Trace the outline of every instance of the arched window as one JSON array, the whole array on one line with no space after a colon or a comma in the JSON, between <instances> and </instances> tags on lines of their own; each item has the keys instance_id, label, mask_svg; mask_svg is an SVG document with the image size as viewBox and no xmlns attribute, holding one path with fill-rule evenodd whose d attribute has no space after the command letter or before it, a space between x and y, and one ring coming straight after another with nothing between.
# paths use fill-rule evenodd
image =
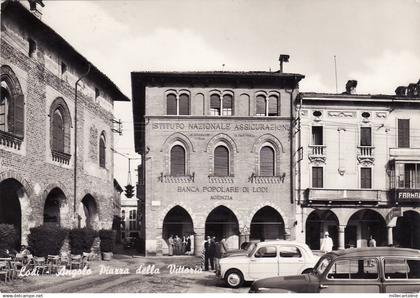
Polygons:
<instances>
[{"instance_id":1,"label":"arched window","mask_svg":"<svg viewBox=\"0 0 420 298\"><path fill-rule=\"evenodd\" d=\"M171 168L170 170L171 176L184 176L186 175L185 170L185 150L182 146L178 145L176 145L172 147L170 155L170 162Z\"/></svg>"},{"instance_id":2,"label":"arched window","mask_svg":"<svg viewBox=\"0 0 420 298\"><path fill-rule=\"evenodd\" d=\"M265 146L261 148L260 153L260 176L274 176L275 174L275 153L273 149L269 146Z\"/></svg>"},{"instance_id":3,"label":"arched window","mask_svg":"<svg viewBox=\"0 0 420 298\"><path fill-rule=\"evenodd\" d=\"M256 116L266 116L266 101L265 96L262 95L258 95L256 98Z\"/></svg>"},{"instance_id":4,"label":"arched window","mask_svg":"<svg viewBox=\"0 0 420 298\"><path fill-rule=\"evenodd\" d=\"M177 115L177 102L176 95L174 94L168 94L167 97L167 115Z\"/></svg>"},{"instance_id":5,"label":"arched window","mask_svg":"<svg viewBox=\"0 0 420 298\"><path fill-rule=\"evenodd\" d=\"M212 94L210 98L210 115L214 116L218 116L221 115L221 109L220 111L221 105L221 100L219 95L217 94Z\"/></svg>"},{"instance_id":6,"label":"arched window","mask_svg":"<svg viewBox=\"0 0 420 298\"><path fill-rule=\"evenodd\" d=\"M225 177L229 176L229 150L224 146L219 146L215 148L214 155L214 176Z\"/></svg>"},{"instance_id":7,"label":"arched window","mask_svg":"<svg viewBox=\"0 0 420 298\"><path fill-rule=\"evenodd\" d=\"M8 106L10 105L11 99L11 95L9 89L9 87L6 82L2 80L1 83L1 88L0 109L0 130L3 131L7 131L8 129L7 116L8 118Z\"/></svg>"},{"instance_id":8,"label":"arched window","mask_svg":"<svg viewBox=\"0 0 420 298\"><path fill-rule=\"evenodd\" d=\"M188 94L187 94L184 93L179 96L179 115L189 115L190 113L190 99Z\"/></svg>"},{"instance_id":9,"label":"arched window","mask_svg":"<svg viewBox=\"0 0 420 298\"><path fill-rule=\"evenodd\" d=\"M99 163L100 167L105 168L106 164L106 143L105 134L106 133L102 132L100 137L99 144Z\"/></svg>"},{"instance_id":10,"label":"arched window","mask_svg":"<svg viewBox=\"0 0 420 298\"><path fill-rule=\"evenodd\" d=\"M268 108L268 116L278 116L278 97L273 95L269 97Z\"/></svg>"},{"instance_id":11,"label":"arched window","mask_svg":"<svg viewBox=\"0 0 420 298\"><path fill-rule=\"evenodd\" d=\"M8 133L22 140L24 136L24 97L18 80L12 69L8 66L2 64L1 69L1 86L0 109L0 130ZM19 145L20 147L20 140Z\"/></svg>"},{"instance_id":12,"label":"arched window","mask_svg":"<svg viewBox=\"0 0 420 298\"><path fill-rule=\"evenodd\" d=\"M61 111L57 108L54 112L53 116L52 125L52 148L54 151L63 153L65 148L64 141L64 121L63 116Z\"/></svg>"},{"instance_id":13,"label":"arched window","mask_svg":"<svg viewBox=\"0 0 420 298\"><path fill-rule=\"evenodd\" d=\"M233 113L233 99L232 95L228 94L225 94L223 97L223 106L222 115L227 116L231 116Z\"/></svg>"}]
</instances>

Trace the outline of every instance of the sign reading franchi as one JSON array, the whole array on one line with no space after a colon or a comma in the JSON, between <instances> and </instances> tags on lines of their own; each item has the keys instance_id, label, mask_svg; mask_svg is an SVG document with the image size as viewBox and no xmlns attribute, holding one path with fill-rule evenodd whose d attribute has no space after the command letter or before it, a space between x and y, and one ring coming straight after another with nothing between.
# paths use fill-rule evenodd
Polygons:
<instances>
[{"instance_id":1,"label":"sign reading franchi","mask_svg":"<svg viewBox=\"0 0 420 298\"><path fill-rule=\"evenodd\" d=\"M203 123L195 122L186 122L188 123L180 122L157 122L152 124L152 130L184 130L197 131L214 130L237 131L289 131L289 125L285 124L271 123L236 123L223 122L217 123L201 122Z\"/></svg>"},{"instance_id":2,"label":"sign reading franchi","mask_svg":"<svg viewBox=\"0 0 420 298\"><path fill-rule=\"evenodd\" d=\"M398 202L411 202L415 201L416 202L420 202L420 189L410 190L408 190L404 189L406 190L396 190L396 198Z\"/></svg>"}]
</instances>

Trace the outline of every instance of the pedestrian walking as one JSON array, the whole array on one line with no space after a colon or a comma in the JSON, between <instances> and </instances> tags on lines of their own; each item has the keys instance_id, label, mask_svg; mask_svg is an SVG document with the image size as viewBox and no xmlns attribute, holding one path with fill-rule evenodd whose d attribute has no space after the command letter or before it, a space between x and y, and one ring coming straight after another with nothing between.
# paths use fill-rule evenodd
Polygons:
<instances>
[{"instance_id":1,"label":"pedestrian walking","mask_svg":"<svg viewBox=\"0 0 420 298\"><path fill-rule=\"evenodd\" d=\"M321 249L320 247L321 252L326 253L331 252L333 247L333 242L331 238L329 236L329 232L325 232L324 237L321 241Z\"/></svg>"},{"instance_id":2,"label":"pedestrian walking","mask_svg":"<svg viewBox=\"0 0 420 298\"><path fill-rule=\"evenodd\" d=\"M169 256L173 256L174 250L174 240L172 234L168 239L168 254Z\"/></svg>"},{"instance_id":3,"label":"pedestrian walking","mask_svg":"<svg viewBox=\"0 0 420 298\"><path fill-rule=\"evenodd\" d=\"M205 259L204 266L204 270L207 271L209 270L209 252L210 248L211 238L210 236L207 236L207 240L204 243L204 255Z\"/></svg>"},{"instance_id":4,"label":"pedestrian walking","mask_svg":"<svg viewBox=\"0 0 420 298\"><path fill-rule=\"evenodd\" d=\"M215 270L214 260L216 253L216 244L215 237L213 236L210 241L209 252L209 259L211 267L211 270Z\"/></svg>"}]
</instances>

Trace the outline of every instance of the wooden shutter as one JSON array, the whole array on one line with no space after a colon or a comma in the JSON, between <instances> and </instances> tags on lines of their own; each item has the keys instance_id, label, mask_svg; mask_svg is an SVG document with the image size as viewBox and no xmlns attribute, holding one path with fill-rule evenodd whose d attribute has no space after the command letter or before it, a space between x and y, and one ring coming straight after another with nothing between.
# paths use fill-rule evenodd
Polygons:
<instances>
[{"instance_id":1,"label":"wooden shutter","mask_svg":"<svg viewBox=\"0 0 420 298\"><path fill-rule=\"evenodd\" d=\"M312 170L312 186L315 188L322 188L323 186L323 168L321 167L313 167Z\"/></svg>"},{"instance_id":2,"label":"wooden shutter","mask_svg":"<svg viewBox=\"0 0 420 298\"><path fill-rule=\"evenodd\" d=\"M171 165L171 176L185 176L185 151L183 147L179 145L176 145L172 147L170 156L171 160L170 159Z\"/></svg>"},{"instance_id":3,"label":"wooden shutter","mask_svg":"<svg viewBox=\"0 0 420 298\"><path fill-rule=\"evenodd\" d=\"M269 97L268 110L269 110L268 113L269 116L278 116L278 98L275 96L271 96Z\"/></svg>"},{"instance_id":4,"label":"wooden shutter","mask_svg":"<svg viewBox=\"0 0 420 298\"><path fill-rule=\"evenodd\" d=\"M175 95L173 94L168 94L167 97L167 115L177 115L177 100Z\"/></svg>"},{"instance_id":5,"label":"wooden shutter","mask_svg":"<svg viewBox=\"0 0 420 298\"><path fill-rule=\"evenodd\" d=\"M14 112L14 129L13 134L18 137L23 138L24 136L24 96L22 95L18 95L13 98L14 103L13 107L14 109L13 114Z\"/></svg>"},{"instance_id":6,"label":"wooden shutter","mask_svg":"<svg viewBox=\"0 0 420 298\"><path fill-rule=\"evenodd\" d=\"M190 113L190 102L189 95L187 94L181 94L179 97L179 115L189 115Z\"/></svg>"},{"instance_id":7,"label":"wooden shutter","mask_svg":"<svg viewBox=\"0 0 420 298\"><path fill-rule=\"evenodd\" d=\"M210 109L214 111L216 113L211 113L214 115L220 115L220 96L216 94L212 94L210 98Z\"/></svg>"},{"instance_id":8,"label":"wooden shutter","mask_svg":"<svg viewBox=\"0 0 420 298\"><path fill-rule=\"evenodd\" d=\"M410 146L410 126L409 119L398 119L398 147L401 148L409 148Z\"/></svg>"},{"instance_id":9,"label":"wooden shutter","mask_svg":"<svg viewBox=\"0 0 420 298\"><path fill-rule=\"evenodd\" d=\"M275 174L274 168L275 160L275 156L274 151L271 147L265 146L260 151L260 176L274 176Z\"/></svg>"},{"instance_id":10,"label":"wooden shutter","mask_svg":"<svg viewBox=\"0 0 420 298\"><path fill-rule=\"evenodd\" d=\"M216 176L225 177L229 176L229 152L227 148L223 146L219 146L215 149L214 154L214 175Z\"/></svg>"},{"instance_id":11,"label":"wooden shutter","mask_svg":"<svg viewBox=\"0 0 420 298\"><path fill-rule=\"evenodd\" d=\"M105 154L105 140L103 136L100 137L99 146L99 161L100 167L106 168L105 167L105 161L106 163Z\"/></svg>"},{"instance_id":12,"label":"wooden shutter","mask_svg":"<svg viewBox=\"0 0 420 298\"><path fill-rule=\"evenodd\" d=\"M56 110L53 115L53 142L52 149L59 152L64 152L64 126L63 119L59 111L57 110Z\"/></svg>"},{"instance_id":13,"label":"wooden shutter","mask_svg":"<svg viewBox=\"0 0 420 298\"><path fill-rule=\"evenodd\" d=\"M223 96L223 101L222 105L223 111L223 115L227 115L229 116L233 114L233 99L231 95L227 94Z\"/></svg>"},{"instance_id":14,"label":"wooden shutter","mask_svg":"<svg viewBox=\"0 0 420 298\"><path fill-rule=\"evenodd\" d=\"M371 179L372 181L371 172L371 168L361 168L361 188L371 188L372 186Z\"/></svg>"},{"instance_id":15,"label":"wooden shutter","mask_svg":"<svg viewBox=\"0 0 420 298\"><path fill-rule=\"evenodd\" d=\"M259 115L266 115L266 104L265 97L263 96L257 96L256 101L256 114Z\"/></svg>"},{"instance_id":16,"label":"wooden shutter","mask_svg":"<svg viewBox=\"0 0 420 298\"><path fill-rule=\"evenodd\" d=\"M371 128L369 127L362 127L361 130L361 134L360 145L363 146L370 146L372 145L371 138Z\"/></svg>"}]
</instances>

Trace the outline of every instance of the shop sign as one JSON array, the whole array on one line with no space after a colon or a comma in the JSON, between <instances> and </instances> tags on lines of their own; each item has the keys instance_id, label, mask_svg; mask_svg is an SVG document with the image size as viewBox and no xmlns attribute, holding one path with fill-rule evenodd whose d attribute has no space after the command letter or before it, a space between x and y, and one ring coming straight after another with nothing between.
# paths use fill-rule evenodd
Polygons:
<instances>
[{"instance_id":1,"label":"shop sign","mask_svg":"<svg viewBox=\"0 0 420 298\"><path fill-rule=\"evenodd\" d=\"M408 190L404 189L406 190L396 190L396 200L399 202L420 202L420 189L410 190Z\"/></svg>"}]
</instances>

